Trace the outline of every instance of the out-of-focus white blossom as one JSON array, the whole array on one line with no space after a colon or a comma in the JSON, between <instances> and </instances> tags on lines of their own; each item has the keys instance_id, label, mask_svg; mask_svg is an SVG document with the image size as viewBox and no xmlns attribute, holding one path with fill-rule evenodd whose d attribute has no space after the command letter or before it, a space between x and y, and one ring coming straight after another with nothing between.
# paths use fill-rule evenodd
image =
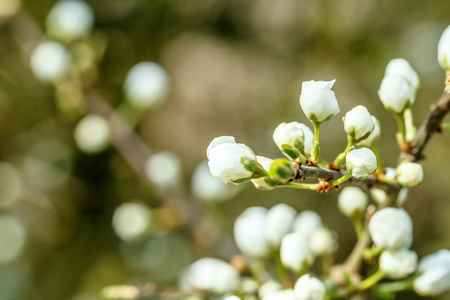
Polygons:
<instances>
[{"instance_id":1,"label":"out-of-focus white blossom","mask_svg":"<svg viewBox=\"0 0 450 300\"><path fill-rule=\"evenodd\" d=\"M91 8L86 2L78 0L60 0L54 5L48 15L46 21L46 28L49 35L60 39L69 41L83 37L89 33L94 23L94 16Z\"/></svg>"},{"instance_id":2,"label":"out-of-focus white blossom","mask_svg":"<svg viewBox=\"0 0 450 300\"><path fill-rule=\"evenodd\" d=\"M336 80L328 81L316 81L313 80L309 81L302 82L302 89L300 97L300 104L303 111L308 118L313 122L321 122L329 120L335 115L340 112L337 100L334 91L331 90L335 81Z\"/></svg>"},{"instance_id":3,"label":"out-of-focus white blossom","mask_svg":"<svg viewBox=\"0 0 450 300\"><path fill-rule=\"evenodd\" d=\"M405 277L411 274L416 270L418 258L416 252L406 249L402 249L394 252L390 251L384 251L381 255L379 261L379 267L389 278L394 279L400 279Z\"/></svg>"},{"instance_id":4,"label":"out-of-focus white blossom","mask_svg":"<svg viewBox=\"0 0 450 300\"><path fill-rule=\"evenodd\" d=\"M297 281L294 288L296 294L297 300L324 300L326 295L326 289L324 284L319 279L312 277L308 274L307 274L300 277Z\"/></svg>"},{"instance_id":5,"label":"out-of-focus white blossom","mask_svg":"<svg viewBox=\"0 0 450 300\"><path fill-rule=\"evenodd\" d=\"M412 242L413 234L413 226L411 218L404 209L388 207L380 210L373 215L369 222L369 231L373 240L375 245L387 250L394 251L410 247Z\"/></svg>"},{"instance_id":6,"label":"out-of-focus white blossom","mask_svg":"<svg viewBox=\"0 0 450 300\"><path fill-rule=\"evenodd\" d=\"M170 81L167 73L163 67L156 63L152 62L140 62L131 68L128 73L124 82L124 92L127 99L135 106L141 108L147 108L158 104L164 101L167 97L169 90Z\"/></svg>"},{"instance_id":7,"label":"out-of-focus white blossom","mask_svg":"<svg viewBox=\"0 0 450 300\"><path fill-rule=\"evenodd\" d=\"M296 122L292 122L288 123L283 122L276 128L273 134L273 139L276 145L281 149L283 144L286 144L295 147L295 140L299 140L304 146L305 153L310 154L314 140L314 135L310 128L304 124Z\"/></svg>"},{"instance_id":8,"label":"out-of-focus white blossom","mask_svg":"<svg viewBox=\"0 0 450 300\"><path fill-rule=\"evenodd\" d=\"M30 58L30 65L33 75L39 80L45 82L54 82L59 80L65 76L69 71L71 59L70 55L66 48L60 43L53 41L44 41L38 46L33 51Z\"/></svg>"},{"instance_id":9,"label":"out-of-focus white blossom","mask_svg":"<svg viewBox=\"0 0 450 300\"><path fill-rule=\"evenodd\" d=\"M21 6L21 1L19 0L3 0L1 1L0 2L0 17L9 17L17 13L19 10Z\"/></svg>"},{"instance_id":10,"label":"out-of-focus white blossom","mask_svg":"<svg viewBox=\"0 0 450 300\"><path fill-rule=\"evenodd\" d=\"M414 90L415 91L417 91L420 86L420 81L419 77L417 73L412 67L406 59L400 58L395 58L397 59L392 59L387 65L386 67L385 76L393 75L402 76L406 79Z\"/></svg>"},{"instance_id":11,"label":"out-of-focus white blossom","mask_svg":"<svg viewBox=\"0 0 450 300\"><path fill-rule=\"evenodd\" d=\"M410 85L409 81L405 77L398 75L388 75L383 78L378 94L382 102L386 109L391 110L396 113L402 113L408 104L411 105L415 102L415 92L414 88Z\"/></svg>"},{"instance_id":12,"label":"out-of-focus white blossom","mask_svg":"<svg viewBox=\"0 0 450 300\"><path fill-rule=\"evenodd\" d=\"M240 300L242 299L237 296L233 295L230 296L228 296L223 299L224 300Z\"/></svg>"},{"instance_id":13,"label":"out-of-focus white blossom","mask_svg":"<svg viewBox=\"0 0 450 300\"><path fill-rule=\"evenodd\" d=\"M363 105L358 105L346 113L344 120L344 127L347 134L357 141L362 140L370 135L374 129L374 125L372 117L366 107L362 106Z\"/></svg>"},{"instance_id":14,"label":"out-of-focus white blossom","mask_svg":"<svg viewBox=\"0 0 450 300\"><path fill-rule=\"evenodd\" d=\"M24 186L22 180L21 175L17 169L11 164L3 162L0 162L0 208L6 207L11 205L18 199L23 191Z\"/></svg>"},{"instance_id":15,"label":"out-of-focus white blossom","mask_svg":"<svg viewBox=\"0 0 450 300\"><path fill-rule=\"evenodd\" d=\"M313 253L309 246L307 237L303 234L298 232L294 232L284 236L281 243L280 254L281 261L284 266L293 270L298 273L307 270L313 263L315 258Z\"/></svg>"},{"instance_id":16,"label":"out-of-focus white blossom","mask_svg":"<svg viewBox=\"0 0 450 300\"><path fill-rule=\"evenodd\" d=\"M224 136L213 139L207 149L208 164L212 175L218 178L224 182L230 182L234 183L247 180L250 180L253 173L251 170L246 169L244 165L241 161L241 157L247 157L255 161L257 160L255 155L251 149L245 145L240 143L236 143L234 137L228 136Z\"/></svg>"},{"instance_id":17,"label":"out-of-focus white blossom","mask_svg":"<svg viewBox=\"0 0 450 300\"><path fill-rule=\"evenodd\" d=\"M414 290L419 294L425 296L434 296L450 290L450 250L446 249L442 249L432 254L426 256L420 261L418 269L419 276L414 280L413 285Z\"/></svg>"},{"instance_id":18,"label":"out-of-focus white blossom","mask_svg":"<svg viewBox=\"0 0 450 300\"><path fill-rule=\"evenodd\" d=\"M358 146L370 148L374 146L378 141L381 135L381 130L380 123L378 119L372 115L372 119L374 126L372 133L365 139L364 139L357 143Z\"/></svg>"},{"instance_id":19,"label":"out-of-focus white blossom","mask_svg":"<svg viewBox=\"0 0 450 300\"><path fill-rule=\"evenodd\" d=\"M129 241L133 240L142 236L147 232L150 227L152 218L150 209L146 206L138 203L124 203L119 206L115 209L112 221L112 226L115 232L122 240Z\"/></svg>"},{"instance_id":20,"label":"out-of-focus white blossom","mask_svg":"<svg viewBox=\"0 0 450 300\"><path fill-rule=\"evenodd\" d=\"M408 188L406 187L402 187L399 192L396 201L396 205L399 207L403 206L404 202L407 200L408 196Z\"/></svg>"},{"instance_id":21,"label":"out-of-focus white blossom","mask_svg":"<svg viewBox=\"0 0 450 300\"><path fill-rule=\"evenodd\" d=\"M377 168L377 159L373 151L367 148L362 148L354 150L347 153L346 158L346 167L353 177L360 179L365 179L369 175L375 172Z\"/></svg>"},{"instance_id":22,"label":"out-of-focus white blossom","mask_svg":"<svg viewBox=\"0 0 450 300\"><path fill-rule=\"evenodd\" d=\"M271 249L266 238L264 230L266 219L267 209L262 207L250 207L245 210L236 220L234 224L234 237L237 246L244 255L253 258L262 258L267 256L271 251Z\"/></svg>"},{"instance_id":23,"label":"out-of-focus white blossom","mask_svg":"<svg viewBox=\"0 0 450 300\"><path fill-rule=\"evenodd\" d=\"M316 212L307 210L300 212L294 222L293 229L293 231L302 233L306 236L308 236L315 230L322 227L323 225L321 218Z\"/></svg>"},{"instance_id":24,"label":"out-of-focus white blossom","mask_svg":"<svg viewBox=\"0 0 450 300\"><path fill-rule=\"evenodd\" d=\"M336 234L332 232L328 229L323 227L317 229L310 234L308 238L309 245L312 251L315 256L329 255L333 253L337 250L338 246L337 241Z\"/></svg>"},{"instance_id":25,"label":"out-of-focus white blossom","mask_svg":"<svg viewBox=\"0 0 450 300\"><path fill-rule=\"evenodd\" d=\"M186 276L187 284L191 290L202 290L220 294L232 293L238 288L239 282L239 273L231 265L221 260L212 258L202 258L191 265L186 271Z\"/></svg>"},{"instance_id":26,"label":"out-of-focus white blossom","mask_svg":"<svg viewBox=\"0 0 450 300\"><path fill-rule=\"evenodd\" d=\"M289 289L285 290L276 291L272 293L268 294L261 299L263 300L296 300L296 295L294 291L295 290Z\"/></svg>"},{"instance_id":27,"label":"out-of-focus white blossom","mask_svg":"<svg viewBox=\"0 0 450 300\"><path fill-rule=\"evenodd\" d=\"M0 264L4 264L12 261L19 256L23 249L26 241L26 231L22 223L13 216L5 215L1 215L0 218Z\"/></svg>"},{"instance_id":28,"label":"out-of-focus white blossom","mask_svg":"<svg viewBox=\"0 0 450 300\"><path fill-rule=\"evenodd\" d=\"M258 294L260 298L263 298L268 295L278 291L281 291L283 288L279 282L273 280L269 280L260 285L259 289L258 290Z\"/></svg>"},{"instance_id":29,"label":"out-of-focus white blossom","mask_svg":"<svg viewBox=\"0 0 450 300\"><path fill-rule=\"evenodd\" d=\"M179 186L181 180L181 176L182 168L181 161L178 156L174 153L170 151L163 151L154 154L149 157L146 162L145 167L145 171L149 179L157 186L162 189L170 189Z\"/></svg>"},{"instance_id":30,"label":"out-of-focus white blossom","mask_svg":"<svg viewBox=\"0 0 450 300\"><path fill-rule=\"evenodd\" d=\"M102 116L94 114L90 114L83 118L76 126L74 134L74 138L77 145L83 152L90 154L101 152L103 150L109 145L111 137L111 133L109 125L107 121Z\"/></svg>"},{"instance_id":31,"label":"out-of-focus white blossom","mask_svg":"<svg viewBox=\"0 0 450 300\"><path fill-rule=\"evenodd\" d=\"M338 197L338 207L342 213L350 218L354 217L356 214L361 216L364 212L367 206L368 202L368 197L366 193L357 187L350 186L344 188L341 192Z\"/></svg>"},{"instance_id":32,"label":"out-of-focus white blossom","mask_svg":"<svg viewBox=\"0 0 450 300\"><path fill-rule=\"evenodd\" d=\"M298 215L295 209L288 205L281 203L270 208L266 215L265 228L265 232L266 238L269 244L275 249L279 248L281 243L282 238L292 230L292 226L296 216Z\"/></svg>"},{"instance_id":33,"label":"out-of-focus white blossom","mask_svg":"<svg viewBox=\"0 0 450 300\"><path fill-rule=\"evenodd\" d=\"M268 177L259 177L261 178L251 179L251 181L254 185L256 188L264 190L270 190L274 188L274 187L267 183L264 179ZM261 156L256 156L257 161L268 173L270 170L271 164L273 160L269 158Z\"/></svg>"},{"instance_id":34,"label":"out-of-focus white blossom","mask_svg":"<svg viewBox=\"0 0 450 300\"><path fill-rule=\"evenodd\" d=\"M423 181L423 169L421 165L417 163L409 162L405 163L403 163L398 166L397 171L397 178L400 184L404 185L409 187L418 185L419 184Z\"/></svg>"},{"instance_id":35,"label":"out-of-focus white blossom","mask_svg":"<svg viewBox=\"0 0 450 300\"><path fill-rule=\"evenodd\" d=\"M438 44L438 61L440 65L444 70L449 71L450 69L450 26L448 26L444 31L442 34Z\"/></svg>"},{"instance_id":36,"label":"out-of-focus white blossom","mask_svg":"<svg viewBox=\"0 0 450 300\"><path fill-rule=\"evenodd\" d=\"M387 204L389 200L389 195L387 195L385 191L381 189L375 188L371 188L370 191L372 197L375 202L380 205L383 206Z\"/></svg>"}]
</instances>

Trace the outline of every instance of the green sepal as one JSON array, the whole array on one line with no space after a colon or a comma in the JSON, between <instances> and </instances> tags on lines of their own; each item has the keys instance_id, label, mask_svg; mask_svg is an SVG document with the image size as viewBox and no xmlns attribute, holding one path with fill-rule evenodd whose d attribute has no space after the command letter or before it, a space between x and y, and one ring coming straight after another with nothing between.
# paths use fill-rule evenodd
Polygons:
<instances>
[{"instance_id":1,"label":"green sepal","mask_svg":"<svg viewBox=\"0 0 450 300\"><path fill-rule=\"evenodd\" d=\"M249 182L252 178L250 177L246 178L243 178L235 180L231 180L230 182L234 184L240 184Z\"/></svg>"},{"instance_id":2,"label":"green sepal","mask_svg":"<svg viewBox=\"0 0 450 300\"><path fill-rule=\"evenodd\" d=\"M304 152L304 143L298 139L295 139L294 142L294 149L300 150L299 151L300 153Z\"/></svg>"},{"instance_id":3,"label":"green sepal","mask_svg":"<svg viewBox=\"0 0 450 300\"><path fill-rule=\"evenodd\" d=\"M269 177L266 177L262 179L266 182L264 183L268 184L271 188L274 188L279 185L279 181L276 180ZM262 188L255 185L256 188L260 190L270 190L272 189L268 189L263 187Z\"/></svg>"},{"instance_id":4,"label":"green sepal","mask_svg":"<svg viewBox=\"0 0 450 300\"><path fill-rule=\"evenodd\" d=\"M256 167L257 167L257 161L254 159L250 157L246 156L242 156L240 159L241 164L243 165L245 169L252 173L254 172Z\"/></svg>"},{"instance_id":5,"label":"green sepal","mask_svg":"<svg viewBox=\"0 0 450 300\"><path fill-rule=\"evenodd\" d=\"M373 131L374 129L373 127L372 131L370 131L366 132L363 136L358 139L354 141L354 143L358 143L368 138ZM354 136L351 137L354 138Z\"/></svg>"},{"instance_id":6,"label":"green sepal","mask_svg":"<svg viewBox=\"0 0 450 300\"><path fill-rule=\"evenodd\" d=\"M293 148L293 147L287 144L283 144L281 147L283 152L287 154L290 158L295 159L301 155L301 153L297 148Z\"/></svg>"},{"instance_id":7,"label":"green sepal","mask_svg":"<svg viewBox=\"0 0 450 300\"><path fill-rule=\"evenodd\" d=\"M293 178L295 175L295 170L292 165L291 162L286 159L277 159L272 162L271 167L269 172L269 176L274 179L278 181L284 181Z\"/></svg>"},{"instance_id":8,"label":"green sepal","mask_svg":"<svg viewBox=\"0 0 450 300\"><path fill-rule=\"evenodd\" d=\"M308 112L307 116L308 118L311 122L315 123L319 122L317 120L317 118L313 112Z\"/></svg>"}]
</instances>

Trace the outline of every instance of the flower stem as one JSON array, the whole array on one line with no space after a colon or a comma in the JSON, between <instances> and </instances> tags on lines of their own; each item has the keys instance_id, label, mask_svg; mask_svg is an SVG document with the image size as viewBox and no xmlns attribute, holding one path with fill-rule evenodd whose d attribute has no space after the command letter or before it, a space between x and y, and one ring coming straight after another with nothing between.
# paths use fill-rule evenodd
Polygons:
<instances>
[{"instance_id":1,"label":"flower stem","mask_svg":"<svg viewBox=\"0 0 450 300\"><path fill-rule=\"evenodd\" d=\"M366 290L372 287L376 284L382 279L384 278L385 274L382 270L378 269L375 273L370 276L363 281L362 282L360 286L360 290Z\"/></svg>"},{"instance_id":2,"label":"flower stem","mask_svg":"<svg viewBox=\"0 0 450 300\"><path fill-rule=\"evenodd\" d=\"M387 283L383 283L379 285L375 288L376 292L382 293L397 292L411 289L412 287L412 279L406 279L406 280L391 282Z\"/></svg>"},{"instance_id":3,"label":"flower stem","mask_svg":"<svg viewBox=\"0 0 450 300\"><path fill-rule=\"evenodd\" d=\"M351 219L353 223L356 233L358 239L359 239L362 233L364 228L363 227L362 218L361 220L361 216L358 212L358 214L355 214Z\"/></svg>"},{"instance_id":4,"label":"flower stem","mask_svg":"<svg viewBox=\"0 0 450 300\"><path fill-rule=\"evenodd\" d=\"M450 122L446 122L441 125L441 130L445 132L446 131L450 131Z\"/></svg>"},{"instance_id":5,"label":"flower stem","mask_svg":"<svg viewBox=\"0 0 450 300\"><path fill-rule=\"evenodd\" d=\"M330 183L331 186L335 186L340 184L353 177L352 176L348 171L345 175L335 180L332 180Z\"/></svg>"},{"instance_id":6,"label":"flower stem","mask_svg":"<svg viewBox=\"0 0 450 300\"><path fill-rule=\"evenodd\" d=\"M337 169L341 168L341 166L346 157L347 153L349 150L355 143L354 139L349 135L347 135L347 140L348 142L346 147L344 151L337 156L334 162L334 164Z\"/></svg>"},{"instance_id":7,"label":"flower stem","mask_svg":"<svg viewBox=\"0 0 450 300\"><path fill-rule=\"evenodd\" d=\"M311 160L313 164L317 164L320 160L320 153L319 134L320 130L321 122L313 122L314 130L314 141L311 153Z\"/></svg>"},{"instance_id":8,"label":"flower stem","mask_svg":"<svg viewBox=\"0 0 450 300\"><path fill-rule=\"evenodd\" d=\"M402 113L394 113L394 116L396 120L399 131L399 138L400 148L402 149L406 148L407 145L406 140L406 134L404 122L402 115Z\"/></svg>"},{"instance_id":9,"label":"flower stem","mask_svg":"<svg viewBox=\"0 0 450 300\"><path fill-rule=\"evenodd\" d=\"M406 128L406 133L405 133L407 142L408 141L412 141L415 137L417 130L413 122L413 116L411 107L409 107L405 109L404 114L404 120Z\"/></svg>"},{"instance_id":10,"label":"flower stem","mask_svg":"<svg viewBox=\"0 0 450 300\"><path fill-rule=\"evenodd\" d=\"M317 186L318 188L319 184L317 184L299 183L295 182L288 182L284 184L281 184L277 187L291 187L301 189L313 190L317 190Z\"/></svg>"}]
</instances>

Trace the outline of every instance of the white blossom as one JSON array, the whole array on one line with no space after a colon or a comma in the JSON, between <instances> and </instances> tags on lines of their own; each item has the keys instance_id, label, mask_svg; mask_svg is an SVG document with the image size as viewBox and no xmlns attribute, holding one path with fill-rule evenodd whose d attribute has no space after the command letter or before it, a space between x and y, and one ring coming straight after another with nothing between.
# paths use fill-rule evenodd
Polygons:
<instances>
[{"instance_id":1,"label":"white blossom","mask_svg":"<svg viewBox=\"0 0 450 300\"><path fill-rule=\"evenodd\" d=\"M268 280L260 285L258 291L258 296L261 298L263 298L268 295L274 293L283 289L282 285L278 282L274 280Z\"/></svg>"},{"instance_id":2,"label":"white blossom","mask_svg":"<svg viewBox=\"0 0 450 300\"><path fill-rule=\"evenodd\" d=\"M344 120L344 127L347 134L357 141L362 140L370 135L374 129L374 125L372 117L366 107L362 106L363 105L358 105L346 113Z\"/></svg>"},{"instance_id":3,"label":"white blossom","mask_svg":"<svg viewBox=\"0 0 450 300\"><path fill-rule=\"evenodd\" d=\"M364 212L367 206L368 202L368 197L366 193L357 187L350 186L344 188L341 192L338 197L338 206L341 212L348 217L351 218L357 215L361 216Z\"/></svg>"},{"instance_id":4,"label":"white blossom","mask_svg":"<svg viewBox=\"0 0 450 300\"><path fill-rule=\"evenodd\" d=\"M418 269L419 276L414 280L413 285L414 290L419 294L425 296L434 296L450 290L450 250L446 249L442 249L432 254L426 256L420 261Z\"/></svg>"},{"instance_id":5,"label":"white blossom","mask_svg":"<svg viewBox=\"0 0 450 300\"><path fill-rule=\"evenodd\" d=\"M266 239L271 246L275 249L278 249L280 246L282 238L291 231L293 223L297 214L294 208L288 205L282 203L276 205L269 210L266 215L265 226L264 232L265 230Z\"/></svg>"},{"instance_id":6,"label":"white blossom","mask_svg":"<svg viewBox=\"0 0 450 300\"><path fill-rule=\"evenodd\" d=\"M337 100L335 94L331 89L335 81L336 80L328 81L316 81L312 80L310 81L306 81L302 83L302 89L300 97L300 104L302 109L305 114L311 121L316 122L321 122L326 121L330 119L340 111Z\"/></svg>"},{"instance_id":7,"label":"white blossom","mask_svg":"<svg viewBox=\"0 0 450 300\"><path fill-rule=\"evenodd\" d=\"M294 232L299 232L305 235L306 236L308 236L315 230L322 227L323 225L321 218L316 212L307 210L300 212L294 222L293 229Z\"/></svg>"},{"instance_id":8,"label":"white blossom","mask_svg":"<svg viewBox=\"0 0 450 300\"><path fill-rule=\"evenodd\" d=\"M186 274L187 284L191 290L202 290L221 294L232 293L237 289L239 282L239 273L231 265L221 260L212 258L202 258L194 263L187 269Z\"/></svg>"},{"instance_id":9,"label":"white blossom","mask_svg":"<svg viewBox=\"0 0 450 300\"><path fill-rule=\"evenodd\" d=\"M421 183L423 179L423 169L421 165L417 163L409 162L405 163L403 163L399 165L396 172L397 172L397 178L400 184L401 184L408 187L415 186Z\"/></svg>"},{"instance_id":10,"label":"white blossom","mask_svg":"<svg viewBox=\"0 0 450 300\"><path fill-rule=\"evenodd\" d=\"M326 289L324 284L319 279L312 277L308 274L307 274L300 277L297 281L294 288L298 300L324 300L326 295Z\"/></svg>"},{"instance_id":11,"label":"white blossom","mask_svg":"<svg viewBox=\"0 0 450 300\"><path fill-rule=\"evenodd\" d=\"M310 154L314 140L314 135L310 128L304 124L296 122L292 122L288 123L283 122L276 128L273 134L273 139L276 145L281 149L283 144L286 144L295 147L294 140L299 140L304 146L305 153Z\"/></svg>"},{"instance_id":12,"label":"white blossom","mask_svg":"<svg viewBox=\"0 0 450 300\"><path fill-rule=\"evenodd\" d=\"M336 235L328 229L323 227L317 229L310 234L308 238L308 242L312 252L316 256L330 255L336 251L338 247Z\"/></svg>"},{"instance_id":13,"label":"white blossom","mask_svg":"<svg viewBox=\"0 0 450 300\"><path fill-rule=\"evenodd\" d=\"M248 157L256 161L256 157L252 150L244 144L236 143L234 137L228 136L224 136L213 139L207 149L208 164L212 175L218 178L224 182L233 182L250 179L253 173L253 172L245 168L241 161L241 157Z\"/></svg>"},{"instance_id":14,"label":"white blossom","mask_svg":"<svg viewBox=\"0 0 450 300\"><path fill-rule=\"evenodd\" d=\"M51 36L65 40L73 40L84 36L89 33L93 25L94 17L92 10L84 1L74 0L64 0L56 2L49 13L46 20L46 27L48 32Z\"/></svg>"},{"instance_id":15,"label":"white blossom","mask_svg":"<svg viewBox=\"0 0 450 300\"><path fill-rule=\"evenodd\" d=\"M267 183L265 180L266 177L259 177L261 178L251 179L251 181L257 189L267 190L270 190L274 188L274 187ZM273 160L269 158L261 156L256 156L257 161L268 173L270 170L271 164Z\"/></svg>"},{"instance_id":16,"label":"white blossom","mask_svg":"<svg viewBox=\"0 0 450 300\"><path fill-rule=\"evenodd\" d=\"M375 172L377 168L377 159L373 151L367 148L362 148L354 150L347 153L346 158L346 167L353 177L360 179L365 179L369 175Z\"/></svg>"},{"instance_id":17,"label":"white blossom","mask_svg":"<svg viewBox=\"0 0 450 300\"><path fill-rule=\"evenodd\" d=\"M32 51L30 59L30 65L33 75L39 80L45 82L53 82L59 80L67 74L69 70L71 59L69 52L62 44L52 41L44 41Z\"/></svg>"},{"instance_id":18,"label":"white blossom","mask_svg":"<svg viewBox=\"0 0 450 300\"><path fill-rule=\"evenodd\" d=\"M83 118L76 126L74 134L74 138L77 145L82 151L91 154L97 153L102 151L109 145L111 137L111 131L107 120L105 120L102 116L94 114L90 114Z\"/></svg>"},{"instance_id":19,"label":"white blossom","mask_svg":"<svg viewBox=\"0 0 450 300\"><path fill-rule=\"evenodd\" d=\"M152 62L140 62L130 69L125 79L123 87L126 98L132 104L137 107L146 108L159 104L167 98L169 90L169 76L163 67L156 63Z\"/></svg>"},{"instance_id":20,"label":"white blossom","mask_svg":"<svg viewBox=\"0 0 450 300\"><path fill-rule=\"evenodd\" d=\"M400 58L395 58L397 59L392 59L387 65L386 67L385 76L391 75L395 75L402 76L406 79L407 79L409 83L414 90L415 91L417 91L420 86L420 81L419 77L417 73L412 67L406 59Z\"/></svg>"},{"instance_id":21,"label":"white blossom","mask_svg":"<svg viewBox=\"0 0 450 300\"><path fill-rule=\"evenodd\" d=\"M444 70L449 71L450 69L450 26L448 26L444 31L442 34L438 44L438 61L440 65Z\"/></svg>"},{"instance_id":22,"label":"white blossom","mask_svg":"<svg viewBox=\"0 0 450 300\"><path fill-rule=\"evenodd\" d=\"M266 219L267 209L262 207L250 207L245 210L236 220L234 224L234 237L237 246L244 255L253 258L262 258L270 254L271 249L267 241L264 230Z\"/></svg>"},{"instance_id":23,"label":"white blossom","mask_svg":"<svg viewBox=\"0 0 450 300\"><path fill-rule=\"evenodd\" d=\"M280 254L281 261L284 266L293 270L298 273L302 271L306 270L313 264L314 260L314 255L309 246L307 237L303 234L298 232L294 232L284 236L281 243Z\"/></svg>"},{"instance_id":24,"label":"white blossom","mask_svg":"<svg viewBox=\"0 0 450 300\"><path fill-rule=\"evenodd\" d=\"M410 217L404 209L388 207L380 210L373 215L369 222L369 230L374 244L387 250L394 251L410 247L412 242L413 234L413 225Z\"/></svg>"},{"instance_id":25,"label":"white blossom","mask_svg":"<svg viewBox=\"0 0 450 300\"><path fill-rule=\"evenodd\" d=\"M273 292L266 295L261 299L263 300L296 300L296 295L294 291L295 290L289 289L285 290L282 290Z\"/></svg>"},{"instance_id":26,"label":"white blossom","mask_svg":"<svg viewBox=\"0 0 450 300\"><path fill-rule=\"evenodd\" d=\"M170 189L179 185L181 181L181 177L182 167L180 158L174 152L168 151L161 151L150 156L147 160L145 164L145 171L148 178L152 182L157 186L162 189Z\"/></svg>"},{"instance_id":27,"label":"white blossom","mask_svg":"<svg viewBox=\"0 0 450 300\"><path fill-rule=\"evenodd\" d=\"M416 270L418 261L417 254L413 251L406 249L402 249L397 251L384 251L381 255L379 261L379 267L389 278L394 279L400 279L405 277L411 274Z\"/></svg>"},{"instance_id":28,"label":"white blossom","mask_svg":"<svg viewBox=\"0 0 450 300\"><path fill-rule=\"evenodd\" d=\"M369 136L365 139L362 140L357 143L358 146L370 148L374 146L378 141L380 137L381 133L381 129L379 120L375 117L372 114L372 119L374 126L373 130Z\"/></svg>"},{"instance_id":29,"label":"white blossom","mask_svg":"<svg viewBox=\"0 0 450 300\"><path fill-rule=\"evenodd\" d=\"M379 96L385 108L391 110L396 113L402 113L408 104L413 105L415 98L415 91L409 82L405 77L398 75L388 75L383 78L380 88L378 91Z\"/></svg>"}]
</instances>

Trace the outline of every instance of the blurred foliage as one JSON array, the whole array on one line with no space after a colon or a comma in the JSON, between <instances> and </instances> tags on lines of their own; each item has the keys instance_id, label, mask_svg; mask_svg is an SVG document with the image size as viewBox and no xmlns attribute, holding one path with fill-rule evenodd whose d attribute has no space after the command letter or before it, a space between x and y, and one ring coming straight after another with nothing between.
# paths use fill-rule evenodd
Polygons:
<instances>
[{"instance_id":1,"label":"blurred foliage","mask_svg":"<svg viewBox=\"0 0 450 300\"><path fill-rule=\"evenodd\" d=\"M229 202L198 205L188 192L190 178L196 165L204 159L207 145L215 136L230 135L250 146L260 155L275 157L281 156L271 138L274 128L282 121L308 122L298 105L300 83L305 80L336 80L335 89L342 114L359 103L365 105L382 123L381 153L387 166L396 164L394 119L382 108L377 92L387 61L397 57L405 57L418 72L422 83L414 109L416 123L421 122L442 91L444 75L436 60L436 47L440 34L447 25L450 2L350 0L290 1L254 0L250 1L194 0L88 0L95 14L95 25L91 36L81 44L71 44L88 89L95 90L109 106L119 109L123 103L122 85L129 68L143 60L158 62L167 70L171 80L171 91L166 103L145 113L135 127L136 134L155 152L169 150L180 156L183 169L182 188L163 192L136 173L120 151L113 148L90 156L79 151L73 139L74 128L81 117L90 112L88 100L76 85L54 86L37 82L29 68L29 53L43 38L46 17L55 0L24 0L21 7L16 13L0 18L0 157L5 166L0 173L0 196L4 202L10 192L17 200L1 208L0 216L13 216L26 228L26 242L19 256L12 260L0 263L0 299L99 299L98 293L105 285L154 282L166 286L174 286L180 271L199 257L207 255L228 259L237 252L231 237L233 220L250 205L272 206L281 200L299 210L316 210L339 237L338 262L346 257L355 241L351 225L336 209L337 193L319 194L287 190L260 191L247 186ZM445 184L450 140L444 135L435 137L426 150L428 159L424 162L425 182L412 190L405 207L415 222L413 249L421 256L450 245L450 228L448 224L450 186ZM151 208L155 217L154 226L147 237L134 242L123 242L116 236L111 225L114 211L122 202L142 203ZM330 159L346 146L345 133L339 116L323 126L322 139L324 157ZM413 293L402 293L397 299L417 299ZM85 59L96 62L83 69ZM194 232L189 225L197 218ZM193 205L198 209L183 209Z\"/></svg>"}]
</instances>

